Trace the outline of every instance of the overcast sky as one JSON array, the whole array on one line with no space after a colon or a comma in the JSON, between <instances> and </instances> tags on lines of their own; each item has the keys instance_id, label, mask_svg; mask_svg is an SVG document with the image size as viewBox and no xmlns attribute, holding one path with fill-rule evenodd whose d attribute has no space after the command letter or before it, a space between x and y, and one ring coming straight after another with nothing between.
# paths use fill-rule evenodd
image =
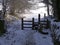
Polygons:
<instances>
[{"instance_id":1,"label":"overcast sky","mask_svg":"<svg viewBox=\"0 0 60 45\"><path fill-rule=\"evenodd\" d=\"M39 2L43 0L32 0L28 2L34 4L29 10L30 11L25 10L26 13L29 13L30 12L34 14L39 14L39 13L44 16L44 14L45 12L47 16L47 8L45 7L40 8L41 6L45 6L45 4ZM1 11L2 7L0 4L0 9ZM0 0L0 1L1 1L2 0ZM23 1L24 0L22 0L22 1Z\"/></svg>"}]
</instances>

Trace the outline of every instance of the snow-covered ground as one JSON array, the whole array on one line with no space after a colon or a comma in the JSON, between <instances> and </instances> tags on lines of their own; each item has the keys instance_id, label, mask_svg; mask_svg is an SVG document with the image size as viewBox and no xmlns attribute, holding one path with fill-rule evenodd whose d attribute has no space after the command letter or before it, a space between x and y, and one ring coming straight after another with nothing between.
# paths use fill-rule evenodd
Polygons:
<instances>
[{"instance_id":1,"label":"snow-covered ground","mask_svg":"<svg viewBox=\"0 0 60 45\"><path fill-rule=\"evenodd\" d=\"M12 22L7 25L8 28L7 29L8 33L7 31L6 34L5 34L1 37L0 38L0 45L53 45L52 39L50 35L51 34L45 35L44 35L35 30L29 29L21 30L21 20L16 20Z\"/></svg>"},{"instance_id":2,"label":"snow-covered ground","mask_svg":"<svg viewBox=\"0 0 60 45\"><path fill-rule=\"evenodd\" d=\"M53 45L52 38L49 31L48 29L49 34L48 35L44 35L35 30L29 29L27 29L21 30L21 20L14 20L16 21L8 22L7 27L7 31L4 35L0 37L0 45ZM32 17L37 18L39 13L40 15L41 13L41 17L44 17L44 13L46 13L47 16L47 10L46 12L47 8L46 7L41 9L40 6L42 4L37 3L38 7L37 6L33 6L33 8L36 7L34 8L38 8L40 9L32 10L31 8L30 13L31 11L34 15L30 14L31 15L25 14L25 17L29 17L26 19L30 18L34 18ZM54 22L51 23L54 24ZM1 5L0 7L2 7ZM36 0L36 1L37 1L38 0ZM39 0L39 1L40 1L41 0ZM33 2L32 1L32 3L33 3ZM39 4L39 5L38 6L38 4ZM37 15L35 15L35 14L36 14ZM59 25L59 24L58 23L58 25ZM44 28L44 30L45 30L45 29Z\"/></svg>"}]
</instances>

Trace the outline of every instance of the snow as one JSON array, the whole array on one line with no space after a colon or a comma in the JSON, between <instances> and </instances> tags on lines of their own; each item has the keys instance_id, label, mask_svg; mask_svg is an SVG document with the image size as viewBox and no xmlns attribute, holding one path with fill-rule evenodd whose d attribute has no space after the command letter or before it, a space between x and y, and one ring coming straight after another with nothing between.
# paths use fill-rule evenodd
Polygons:
<instances>
[{"instance_id":1,"label":"snow","mask_svg":"<svg viewBox=\"0 0 60 45\"><path fill-rule=\"evenodd\" d=\"M0 45L53 45L52 38L50 34L51 32L49 32L49 29L47 30L44 29L44 31L46 31L50 33L48 35L44 35L35 30L32 30L32 29L24 29L24 30L21 30L21 20L14 20L15 21L9 22L7 23L7 32L4 35L0 37ZM36 3L36 5L31 8L35 9L35 10L33 10L31 9L30 12L32 12L33 14L21 14L24 15L26 18L30 20L32 18L34 17L34 18L38 18L38 14L41 14L42 19L44 17L44 13L46 13L47 16L47 11L46 10L48 9L45 7L44 8L40 8L40 6L45 6L39 3L40 0L37 1L37 0L31 2L31 1L28 1L33 4L33 3ZM56 22L53 22L53 20L50 19L51 22L51 26L52 24L56 24L57 26L60 26L60 22L56 23ZM0 6L0 8L3 6ZM38 8L38 9L35 9L35 8ZM56 31L59 32L59 30ZM11 19L14 18L12 17ZM59 33L58 33L59 36ZM36 5L38 5L36 6ZM37 3L36 3L37 2ZM37 6L38 6L38 7ZM1 10L1 9L0 9ZM10 17L10 16L9 17ZM35 20L36 21L36 20Z\"/></svg>"},{"instance_id":2,"label":"snow","mask_svg":"<svg viewBox=\"0 0 60 45\"><path fill-rule=\"evenodd\" d=\"M6 25L8 26L7 30L9 32L7 32L2 36L0 38L0 45L53 45L52 40L49 34L47 35L40 34L40 33L35 30L29 29L21 30L21 20L16 20Z\"/></svg>"},{"instance_id":3,"label":"snow","mask_svg":"<svg viewBox=\"0 0 60 45\"><path fill-rule=\"evenodd\" d=\"M52 42L51 44L52 40L49 36L40 34L39 33L35 33L37 34L34 34L36 41L37 45L53 45L53 44Z\"/></svg>"}]
</instances>

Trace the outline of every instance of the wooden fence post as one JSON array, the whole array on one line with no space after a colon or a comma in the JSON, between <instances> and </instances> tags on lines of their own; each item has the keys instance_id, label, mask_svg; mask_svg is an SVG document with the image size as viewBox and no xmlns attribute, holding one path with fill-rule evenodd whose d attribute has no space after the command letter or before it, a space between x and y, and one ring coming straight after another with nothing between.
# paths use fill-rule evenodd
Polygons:
<instances>
[{"instance_id":1,"label":"wooden fence post","mask_svg":"<svg viewBox=\"0 0 60 45\"><path fill-rule=\"evenodd\" d=\"M40 23L40 13L38 16L38 26Z\"/></svg>"},{"instance_id":2,"label":"wooden fence post","mask_svg":"<svg viewBox=\"0 0 60 45\"><path fill-rule=\"evenodd\" d=\"M46 27L47 29L50 28L50 22L47 18L47 26Z\"/></svg>"},{"instance_id":3,"label":"wooden fence post","mask_svg":"<svg viewBox=\"0 0 60 45\"><path fill-rule=\"evenodd\" d=\"M23 31L23 18L20 20L22 21L21 24L21 28Z\"/></svg>"},{"instance_id":4,"label":"wooden fence post","mask_svg":"<svg viewBox=\"0 0 60 45\"><path fill-rule=\"evenodd\" d=\"M46 27L48 30L49 24L48 20L47 18L47 23Z\"/></svg>"},{"instance_id":5,"label":"wooden fence post","mask_svg":"<svg viewBox=\"0 0 60 45\"><path fill-rule=\"evenodd\" d=\"M38 16L38 30L40 33L41 29L40 26L41 28L40 17L40 13Z\"/></svg>"},{"instance_id":6,"label":"wooden fence post","mask_svg":"<svg viewBox=\"0 0 60 45\"><path fill-rule=\"evenodd\" d=\"M49 25L49 29L51 25L51 23L48 19Z\"/></svg>"},{"instance_id":7,"label":"wooden fence post","mask_svg":"<svg viewBox=\"0 0 60 45\"><path fill-rule=\"evenodd\" d=\"M44 21L46 18L46 14L44 12Z\"/></svg>"},{"instance_id":8,"label":"wooden fence post","mask_svg":"<svg viewBox=\"0 0 60 45\"><path fill-rule=\"evenodd\" d=\"M32 30L34 30L34 18L32 18Z\"/></svg>"}]
</instances>

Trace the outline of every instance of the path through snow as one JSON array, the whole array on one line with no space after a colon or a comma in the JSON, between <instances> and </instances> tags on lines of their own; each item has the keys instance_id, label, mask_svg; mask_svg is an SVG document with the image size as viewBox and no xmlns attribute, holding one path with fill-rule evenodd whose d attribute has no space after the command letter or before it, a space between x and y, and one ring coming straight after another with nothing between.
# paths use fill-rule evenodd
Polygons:
<instances>
[{"instance_id":1,"label":"path through snow","mask_svg":"<svg viewBox=\"0 0 60 45\"><path fill-rule=\"evenodd\" d=\"M0 38L0 45L53 45L51 37L48 35L43 35L39 33L34 30L28 30L30 29L22 30L19 28L22 26L18 25L22 23L19 21L15 21L8 25L8 29L7 27L8 32L1 37Z\"/></svg>"}]
</instances>

